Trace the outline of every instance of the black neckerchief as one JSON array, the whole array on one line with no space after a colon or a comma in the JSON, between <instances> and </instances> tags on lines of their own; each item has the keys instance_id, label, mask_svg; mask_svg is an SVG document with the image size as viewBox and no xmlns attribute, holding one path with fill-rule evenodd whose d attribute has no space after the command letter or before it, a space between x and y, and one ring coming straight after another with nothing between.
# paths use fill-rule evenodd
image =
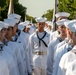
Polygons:
<instances>
[{"instance_id":1,"label":"black neckerchief","mask_svg":"<svg viewBox=\"0 0 76 75\"><path fill-rule=\"evenodd\" d=\"M67 43L68 46L67 51L67 52L71 50L72 50L73 46L73 45L69 39L68 45Z\"/></svg>"},{"instance_id":2,"label":"black neckerchief","mask_svg":"<svg viewBox=\"0 0 76 75\"><path fill-rule=\"evenodd\" d=\"M61 42L64 40L62 38L58 37L60 43Z\"/></svg>"},{"instance_id":3,"label":"black neckerchief","mask_svg":"<svg viewBox=\"0 0 76 75\"><path fill-rule=\"evenodd\" d=\"M3 48L4 44L0 44L0 51L3 51Z\"/></svg>"},{"instance_id":4,"label":"black neckerchief","mask_svg":"<svg viewBox=\"0 0 76 75\"><path fill-rule=\"evenodd\" d=\"M13 41L15 41L16 42L19 36L17 35L16 35Z\"/></svg>"},{"instance_id":5,"label":"black neckerchief","mask_svg":"<svg viewBox=\"0 0 76 75\"><path fill-rule=\"evenodd\" d=\"M5 39L4 44L5 45L7 46L9 41L10 40Z\"/></svg>"},{"instance_id":6,"label":"black neckerchief","mask_svg":"<svg viewBox=\"0 0 76 75\"><path fill-rule=\"evenodd\" d=\"M72 50L72 46L71 46L67 48L67 52L68 51Z\"/></svg>"},{"instance_id":7,"label":"black neckerchief","mask_svg":"<svg viewBox=\"0 0 76 75\"><path fill-rule=\"evenodd\" d=\"M36 34L39 40L39 48L41 45L41 40L43 42L46 47L49 47L47 45L43 40L43 39L46 35L46 31L43 32L45 33L41 39L38 35L38 31L36 31Z\"/></svg>"},{"instance_id":8,"label":"black neckerchief","mask_svg":"<svg viewBox=\"0 0 76 75\"><path fill-rule=\"evenodd\" d=\"M18 29L17 32L18 36L19 36L21 32L22 31Z\"/></svg>"}]
</instances>

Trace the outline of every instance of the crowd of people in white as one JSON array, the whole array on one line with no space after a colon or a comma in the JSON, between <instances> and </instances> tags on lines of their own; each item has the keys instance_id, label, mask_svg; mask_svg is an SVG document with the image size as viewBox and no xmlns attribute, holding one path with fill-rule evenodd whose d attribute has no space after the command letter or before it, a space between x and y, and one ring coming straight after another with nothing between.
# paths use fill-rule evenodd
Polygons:
<instances>
[{"instance_id":1,"label":"crowd of people in white","mask_svg":"<svg viewBox=\"0 0 76 75\"><path fill-rule=\"evenodd\" d=\"M0 21L0 75L76 75L76 19L70 20L67 18L71 15L69 13L65 12L60 12L55 15L56 16L56 20L57 30L55 31L53 31L53 23L51 21L47 21L47 18L43 17L39 17L34 20L36 20L36 24L34 24L29 21L21 22L20 20L21 16L17 14L9 14L7 19L4 19L4 21Z\"/></svg>"}]
</instances>

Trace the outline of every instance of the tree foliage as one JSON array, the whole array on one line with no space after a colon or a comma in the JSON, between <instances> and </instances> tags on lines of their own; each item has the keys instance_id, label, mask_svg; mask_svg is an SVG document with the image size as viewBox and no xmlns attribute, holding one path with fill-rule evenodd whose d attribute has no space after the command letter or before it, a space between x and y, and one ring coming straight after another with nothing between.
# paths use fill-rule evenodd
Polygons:
<instances>
[{"instance_id":1,"label":"tree foliage","mask_svg":"<svg viewBox=\"0 0 76 75\"><path fill-rule=\"evenodd\" d=\"M21 5L22 4L17 3L15 4L14 5L14 12L20 15L21 15L21 20L24 21L25 19L26 12L26 8Z\"/></svg>"},{"instance_id":2,"label":"tree foliage","mask_svg":"<svg viewBox=\"0 0 76 75\"><path fill-rule=\"evenodd\" d=\"M41 16L48 18L47 19L48 21L52 20L53 14L53 10L47 10L47 12Z\"/></svg>"},{"instance_id":3,"label":"tree foliage","mask_svg":"<svg viewBox=\"0 0 76 75\"><path fill-rule=\"evenodd\" d=\"M26 16L26 20L29 20L31 23L31 19L33 23L36 23L35 18L31 16L27 15Z\"/></svg>"},{"instance_id":4,"label":"tree foliage","mask_svg":"<svg viewBox=\"0 0 76 75\"><path fill-rule=\"evenodd\" d=\"M71 14L69 18L69 19L73 19L75 17L76 13L76 0L59 0L59 4L58 5L59 11L65 11L70 13Z\"/></svg>"},{"instance_id":5,"label":"tree foliage","mask_svg":"<svg viewBox=\"0 0 76 75\"><path fill-rule=\"evenodd\" d=\"M10 0L1 0L0 3L0 20L2 20L6 18L7 18L7 16L9 5ZM22 17L23 22L25 20L25 16L24 16L26 12L26 10L27 8L23 6L19 3L19 0L13 0L14 8L14 12L21 15Z\"/></svg>"}]
</instances>

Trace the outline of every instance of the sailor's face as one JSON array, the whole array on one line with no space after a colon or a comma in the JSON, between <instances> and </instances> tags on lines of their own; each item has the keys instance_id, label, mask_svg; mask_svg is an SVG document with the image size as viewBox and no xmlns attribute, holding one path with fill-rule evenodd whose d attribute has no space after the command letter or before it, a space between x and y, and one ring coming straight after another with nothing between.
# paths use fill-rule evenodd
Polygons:
<instances>
[{"instance_id":1,"label":"sailor's face","mask_svg":"<svg viewBox=\"0 0 76 75\"><path fill-rule=\"evenodd\" d=\"M63 24L62 26L58 26L58 30L62 36L66 36L67 35L66 28Z\"/></svg>"},{"instance_id":2,"label":"sailor's face","mask_svg":"<svg viewBox=\"0 0 76 75\"><path fill-rule=\"evenodd\" d=\"M0 40L2 37L2 32L0 30Z\"/></svg>"},{"instance_id":3,"label":"sailor's face","mask_svg":"<svg viewBox=\"0 0 76 75\"><path fill-rule=\"evenodd\" d=\"M30 28L26 28L26 32L29 32Z\"/></svg>"},{"instance_id":4,"label":"sailor's face","mask_svg":"<svg viewBox=\"0 0 76 75\"><path fill-rule=\"evenodd\" d=\"M16 31L18 29L18 25L16 23L13 29Z\"/></svg>"},{"instance_id":5,"label":"sailor's face","mask_svg":"<svg viewBox=\"0 0 76 75\"><path fill-rule=\"evenodd\" d=\"M76 44L76 32L74 33L72 33L72 41L73 39L75 46Z\"/></svg>"},{"instance_id":6,"label":"sailor's face","mask_svg":"<svg viewBox=\"0 0 76 75\"><path fill-rule=\"evenodd\" d=\"M8 27L6 37L8 37L12 36L13 27L12 29L12 27Z\"/></svg>"},{"instance_id":7,"label":"sailor's face","mask_svg":"<svg viewBox=\"0 0 76 75\"><path fill-rule=\"evenodd\" d=\"M7 30L8 29L4 28L0 31L2 32L2 37L5 38L6 33L7 35Z\"/></svg>"},{"instance_id":8,"label":"sailor's face","mask_svg":"<svg viewBox=\"0 0 76 75\"><path fill-rule=\"evenodd\" d=\"M70 39L71 39L72 33L67 27L66 29L67 33L67 37Z\"/></svg>"},{"instance_id":9,"label":"sailor's face","mask_svg":"<svg viewBox=\"0 0 76 75\"><path fill-rule=\"evenodd\" d=\"M40 29L44 29L45 25L45 22L41 22L39 23L38 24L38 28Z\"/></svg>"}]
</instances>

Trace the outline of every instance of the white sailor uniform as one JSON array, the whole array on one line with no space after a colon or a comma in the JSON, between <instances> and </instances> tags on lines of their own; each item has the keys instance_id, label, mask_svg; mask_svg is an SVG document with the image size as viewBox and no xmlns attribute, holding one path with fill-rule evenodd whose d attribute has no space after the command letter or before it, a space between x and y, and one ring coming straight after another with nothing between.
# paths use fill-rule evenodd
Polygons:
<instances>
[{"instance_id":1,"label":"white sailor uniform","mask_svg":"<svg viewBox=\"0 0 76 75\"><path fill-rule=\"evenodd\" d=\"M58 71L57 75L61 75L59 74L63 75L66 75L67 68L69 64L70 63L76 59L76 53L75 55L76 50L73 48L72 50L68 52L63 55L59 64Z\"/></svg>"},{"instance_id":2,"label":"white sailor uniform","mask_svg":"<svg viewBox=\"0 0 76 75\"><path fill-rule=\"evenodd\" d=\"M76 58L75 60L68 64L67 68L66 73L65 75L76 75Z\"/></svg>"},{"instance_id":3,"label":"white sailor uniform","mask_svg":"<svg viewBox=\"0 0 76 75\"><path fill-rule=\"evenodd\" d=\"M27 42L29 38L29 36L24 33L26 32L21 31L20 35L17 40L16 42L18 42L16 43L22 44L22 45L24 49L24 54L23 54L25 58L24 63L25 67L24 67L27 73L29 73L30 69L29 71L30 68L27 67L31 66L29 64L29 60L27 52L28 44L28 42ZM20 42L21 43L19 43L19 42Z\"/></svg>"},{"instance_id":4,"label":"white sailor uniform","mask_svg":"<svg viewBox=\"0 0 76 75\"><path fill-rule=\"evenodd\" d=\"M10 75L9 72L8 66L5 60L1 55L0 57L0 75ZM0 53L1 54L1 51Z\"/></svg>"},{"instance_id":5,"label":"white sailor uniform","mask_svg":"<svg viewBox=\"0 0 76 75\"><path fill-rule=\"evenodd\" d=\"M50 41L51 41L57 38L59 34L58 31L55 31L51 33L50 36Z\"/></svg>"},{"instance_id":6,"label":"white sailor uniform","mask_svg":"<svg viewBox=\"0 0 76 75\"><path fill-rule=\"evenodd\" d=\"M55 49L53 49L57 46L56 45L63 41L59 36L57 38L50 42L48 49L47 64L47 75L52 75L53 67L54 59Z\"/></svg>"},{"instance_id":7,"label":"white sailor uniform","mask_svg":"<svg viewBox=\"0 0 76 75\"><path fill-rule=\"evenodd\" d=\"M21 37L23 40L20 41L24 44L25 48L24 47L25 51L26 63L28 75L29 74L33 73L32 72L32 70L31 70L29 61L31 60L29 56L27 55L29 55L28 52L28 43L30 34L22 31L21 32L19 39Z\"/></svg>"},{"instance_id":8,"label":"white sailor uniform","mask_svg":"<svg viewBox=\"0 0 76 75\"><path fill-rule=\"evenodd\" d=\"M11 54L14 58L14 59L17 63L17 64L19 71L20 75L24 75L25 74L23 61L22 58L19 47L18 46L16 42L9 41L7 45L10 49L11 48L12 49L8 51L10 54L11 52Z\"/></svg>"},{"instance_id":9,"label":"white sailor uniform","mask_svg":"<svg viewBox=\"0 0 76 75\"><path fill-rule=\"evenodd\" d=\"M46 75L46 68L47 68L46 61L47 61L47 48L50 40L50 35L47 32L46 35L45 35L45 32L40 33L40 32L37 33L37 32L34 33L30 36L30 38L29 38L29 51L30 53L29 53L30 54L29 56L31 57L31 60L33 56L33 61L32 60L30 62L32 66L34 65L34 73L35 75L41 75L42 74L42 75ZM40 40L39 39L40 38ZM45 36L44 35L45 35ZM43 36L44 36L44 37ZM43 37L43 38L42 37ZM42 38L42 39L41 39ZM45 44L44 44L45 43Z\"/></svg>"}]
</instances>

